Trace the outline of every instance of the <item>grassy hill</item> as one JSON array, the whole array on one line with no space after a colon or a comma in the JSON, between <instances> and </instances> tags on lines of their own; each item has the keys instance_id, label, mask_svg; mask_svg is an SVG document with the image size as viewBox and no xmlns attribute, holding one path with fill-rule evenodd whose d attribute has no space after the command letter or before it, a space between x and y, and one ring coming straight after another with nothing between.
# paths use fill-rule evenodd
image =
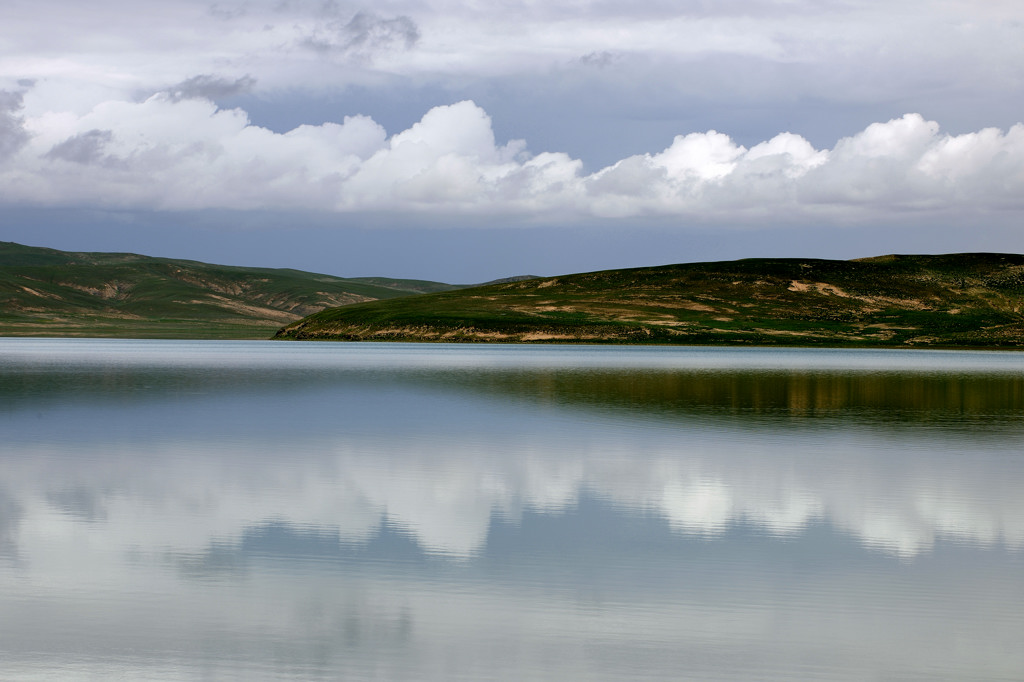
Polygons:
<instances>
[{"instance_id":1,"label":"grassy hill","mask_svg":"<svg viewBox=\"0 0 1024 682\"><path fill-rule=\"evenodd\" d=\"M182 338L268 338L283 324L328 307L456 288L450 285L433 282L380 278L348 279L287 269L233 267L123 253L76 253L0 242L0 335L99 336Z\"/></svg>"},{"instance_id":2,"label":"grassy hill","mask_svg":"<svg viewBox=\"0 0 1024 682\"><path fill-rule=\"evenodd\" d=\"M1024 255L978 253L946 255L896 255L850 261L806 259L757 259L616 270L503 283L394 300L358 303L317 313L281 328L276 338L295 339L525 342L558 342L869 346L907 346L1021 347L1024 343Z\"/></svg>"}]
</instances>

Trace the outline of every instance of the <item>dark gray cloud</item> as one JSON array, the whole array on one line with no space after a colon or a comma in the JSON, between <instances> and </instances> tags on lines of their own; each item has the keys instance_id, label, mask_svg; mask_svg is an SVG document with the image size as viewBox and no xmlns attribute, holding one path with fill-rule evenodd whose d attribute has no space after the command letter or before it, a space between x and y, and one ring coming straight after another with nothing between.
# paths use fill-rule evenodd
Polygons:
<instances>
[{"instance_id":1,"label":"dark gray cloud","mask_svg":"<svg viewBox=\"0 0 1024 682\"><path fill-rule=\"evenodd\" d=\"M612 64L621 57L612 52L606 50L588 53L578 60L582 65L600 68L606 67Z\"/></svg>"},{"instance_id":2,"label":"dark gray cloud","mask_svg":"<svg viewBox=\"0 0 1024 682\"><path fill-rule=\"evenodd\" d=\"M0 90L0 160L10 157L20 149L28 141L29 136L24 127L24 121L20 114L23 104L23 98L21 93Z\"/></svg>"},{"instance_id":3,"label":"dark gray cloud","mask_svg":"<svg viewBox=\"0 0 1024 682\"><path fill-rule=\"evenodd\" d=\"M109 143L113 136L111 131L94 129L74 136L54 146L44 157L51 160L57 159L85 165L92 165L105 161L105 145Z\"/></svg>"},{"instance_id":4,"label":"dark gray cloud","mask_svg":"<svg viewBox=\"0 0 1024 682\"><path fill-rule=\"evenodd\" d=\"M187 99L207 99L213 101L223 98L235 96L251 92L256 84L256 79L248 75L232 80L208 74L200 74L184 80L164 91L172 101L179 101Z\"/></svg>"},{"instance_id":5,"label":"dark gray cloud","mask_svg":"<svg viewBox=\"0 0 1024 682\"><path fill-rule=\"evenodd\" d=\"M331 20L321 25L303 41L303 45L319 52L334 52L360 58L368 58L378 52L398 49L403 50L411 49L420 39L420 32L418 26L410 17L403 15L390 18L383 18L369 12L359 11L348 20Z\"/></svg>"}]
</instances>

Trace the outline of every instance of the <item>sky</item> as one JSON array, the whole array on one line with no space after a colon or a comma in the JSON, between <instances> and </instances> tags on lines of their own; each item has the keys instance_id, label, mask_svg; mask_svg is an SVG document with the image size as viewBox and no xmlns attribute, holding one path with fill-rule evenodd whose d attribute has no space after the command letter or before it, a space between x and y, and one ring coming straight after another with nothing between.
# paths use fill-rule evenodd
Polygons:
<instances>
[{"instance_id":1,"label":"sky","mask_svg":"<svg viewBox=\"0 0 1024 682\"><path fill-rule=\"evenodd\" d=\"M326 0L94 0L6 0L0 35L0 240L78 251L123 251L241 265L297 268L345 276L393 276L468 283L521 274L551 275L619 267L767 256L854 258L893 253L1024 252L1024 4L1016 0L813 0L491 0L379 0L371 4Z\"/></svg>"}]
</instances>

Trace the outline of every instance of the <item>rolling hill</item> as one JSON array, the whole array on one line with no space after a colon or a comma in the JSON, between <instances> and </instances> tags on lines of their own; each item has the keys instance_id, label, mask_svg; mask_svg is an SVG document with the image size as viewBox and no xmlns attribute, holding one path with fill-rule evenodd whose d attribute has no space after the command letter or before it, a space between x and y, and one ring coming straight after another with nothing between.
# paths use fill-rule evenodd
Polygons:
<instances>
[{"instance_id":1,"label":"rolling hill","mask_svg":"<svg viewBox=\"0 0 1024 682\"><path fill-rule=\"evenodd\" d=\"M150 257L127 253L78 253L0 242L0 335L89 336L183 338L268 338L283 324L328 307L454 289L453 285L424 281L381 278L349 279L288 269L252 268L214 265L193 261Z\"/></svg>"},{"instance_id":2,"label":"rolling hill","mask_svg":"<svg viewBox=\"0 0 1024 682\"><path fill-rule=\"evenodd\" d=\"M751 259L606 271L502 283L400 299L363 302L325 310L284 326L275 337L285 339L446 341L455 342L549 342L862 346L1017 347L1024 345L1024 255L975 253L943 255L894 255L848 261L808 259Z\"/></svg>"}]
</instances>

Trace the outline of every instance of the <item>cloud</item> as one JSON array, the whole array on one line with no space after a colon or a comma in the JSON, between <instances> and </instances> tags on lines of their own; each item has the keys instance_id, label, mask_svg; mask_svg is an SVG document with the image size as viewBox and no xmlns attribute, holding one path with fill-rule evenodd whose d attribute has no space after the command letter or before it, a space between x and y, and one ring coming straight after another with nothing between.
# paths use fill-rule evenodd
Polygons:
<instances>
[{"instance_id":1,"label":"cloud","mask_svg":"<svg viewBox=\"0 0 1024 682\"><path fill-rule=\"evenodd\" d=\"M244 4L235 5L220 3L213 3L208 8L209 15L218 19L227 21L243 17L248 13L248 7Z\"/></svg>"},{"instance_id":2,"label":"cloud","mask_svg":"<svg viewBox=\"0 0 1024 682\"><path fill-rule=\"evenodd\" d=\"M831 152L827 163L813 170L800 185L801 199L806 203L885 207L905 209L940 209L954 205L974 205L978 207L1017 209L1024 207L1024 125L1015 125L1006 133L993 128L957 136L941 135L937 123L925 120L920 115L910 114L899 119L873 124L857 135L841 140Z\"/></svg>"},{"instance_id":3,"label":"cloud","mask_svg":"<svg viewBox=\"0 0 1024 682\"><path fill-rule=\"evenodd\" d=\"M37 204L97 205L179 210L214 208L240 209L281 207L323 209L333 206L339 185L386 141L384 129L366 117L346 117L343 122L300 127L281 135L251 124L242 110L221 110L206 99L177 99L160 93L140 103L108 102L82 117L56 113L29 122L33 136L24 156L26 164L0 177L0 192L33 195Z\"/></svg>"},{"instance_id":4,"label":"cloud","mask_svg":"<svg viewBox=\"0 0 1024 682\"><path fill-rule=\"evenodd\" d=\"M588 53L579 58L579 63L585 66L602 69L607 67L620 59L621 56L606 50L601 50Z\"/></svg>"},{"instance_id":5,"label":"cloud","mask_svg":"<svg viewBox=\"0 0 1024 682\"><path fill-rule=\"evenodd\" d=\"M248 75L232 80L207 74L201 74L184 80L164 91L173 101L195 98L213 100L244 94L252 91L257 80Z\"/></svg>"},{"instance_id":6,"label":"cloud","mask_svg":"<svg viewBox=\"0 0 1024 682\"><path fill-rule=\"evenodd\" d=\"M112 140L113 135L111 130L91 130L73 136L62 142L55 145L45 154L44 159L60 159L74 163L83 164L95 164L103 159L106 145Z\"/></svg>"},{"instance_id":7,"label":"cloud","mask_svg":"<svg viewBox=\"0 0 1024 682\"><path fill-rule=\"evenodd\" d=\"M372 13L359 11L347 21L333 20L315 27L311 34L301 41L303 45L317 51L327 53L334 52L363 59L367 59L377 52L399 49L409 50L420 40L420 32L418 26L410 17L403 15L390 18L382 18Z\"/></svg>"},{"instance_id":8,"label":"cloud","mask_svg":"<svg viewBox=\"0 0 1024 682\"><path fill-rule=\"evenodd\" d=\"M484 111L471 102L462 102L449 106L436 107L410 128L392 137L387 146L378 151L361 166L346 185L343 206L353 208L395 201L413 205L453 204L466 206L489 202L491 193L503 178L520 168L514 158L522 149L522 143L513 142L500 148L496 146L490 119Z\"/></svg>"},{"instance_id":9,"label":"cloud","mask_svg":"<svg viewBox=\"0 0 1024 682\"><path fill-rule=\"evenodd\" d=\"M568 151L592 168L666 144L675 133L714 129L732 134L748 146L784 130L799 132L820 148L871 123L918 110L957 133L1016 123L1024 98L1024 42L1019 38L1024 7L1009 2L980 9L963 2L882 4L860 0L829 2L761 0L613 3L602 0L486 3L442 0L381 0L370 6L344 2L281 0L181 0L171 3L143 0L130 11L122 0L102 0L84 5L64 4L54 20L52 8L17 0L21 8L5 17L0 89L21 79L35 80L37 92L25 115L57 111L85 112L106 100L134 98L178 84L169 93L210 98L251 92L259 104L252 117L282 133L298 123L325 121L320 108L354 100L388 103L358 110L382 120L398 109L402 128L428 107L470 98L485 106L508 138L526 138L546 149ZM290 104L297 96L317 106L315 114Z\"/></svg>"},{"instance_id":10,"label":"cloud","mask_svg":"<svg viewBox=\"0 0 1024 682\"><path fill-rule=\"evenodd\" d=\"M22 108L23 102L22 94L0 90L0 161L12 156L17 151L27 142L29 137L23 126L24 122L19 113Z\"/></svg>"},{"instance_id":11,"label":"cloud","mask_svg":"<svg viewBox=\"0 0 1024 682\"><path fill-rule=\"evenodd\" d=\"M83 116L51 113L23 120L13 114L21 103L17 96L7 95L4 144L10 159L0 178L0 200L7 204L74 205L182 210L214 208L453 213L475 215L604 217L670 216L739 222L771 215L780 219L892 215L916 211L1024 209L1024 124L1005 131L992 128L960 135L943 134L938 124L915 113L873 125L822 150L797 134L783 133L748 148L717 130L679 135L661 152L630 156L587 176L580 161L560 152L529 153L523 141L497 142L489 114L469 100L428 110L419 122L389 138L383 128L367 116L349 116L340 123L304 125L282 134L251 124L244 110L222 110L210 101L162 93L141 102L107 101ZM195 81L193 89L233 87L215 79Z\"/></svg>"}]
</instances>

